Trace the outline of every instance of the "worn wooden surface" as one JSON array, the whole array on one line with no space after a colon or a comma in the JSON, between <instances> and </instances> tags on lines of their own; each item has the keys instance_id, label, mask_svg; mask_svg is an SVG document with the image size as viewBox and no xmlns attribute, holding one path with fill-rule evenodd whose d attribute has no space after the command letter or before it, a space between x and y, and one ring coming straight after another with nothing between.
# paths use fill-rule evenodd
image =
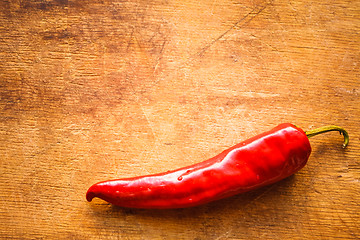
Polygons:
<instances>
[{"instance_id":1,"label":"worn wooden surface","mask_svg":"<svg viewBox=\"0 0 360 240\"><path fill-rule=\"evenodd\" d=\"M0 5L0 211L0 237L22 239L307 239L360 239L360 123L360 34L360 2L340 0L328 1L239 1L229 0L199 1L135 1L1 0ZM307 166L295 176L268 187L192 209L157 211L121 209L97 199L90 203L85 200L86 189L97 181L159 172L199 162L242 140L273 127L282 122L292 122L305 129L334 124L345 127L350 132L350 145L346 150L341 149L342 137L335 133L328 133L311 139L313 151Z\"/></svg>"}]
</instances>

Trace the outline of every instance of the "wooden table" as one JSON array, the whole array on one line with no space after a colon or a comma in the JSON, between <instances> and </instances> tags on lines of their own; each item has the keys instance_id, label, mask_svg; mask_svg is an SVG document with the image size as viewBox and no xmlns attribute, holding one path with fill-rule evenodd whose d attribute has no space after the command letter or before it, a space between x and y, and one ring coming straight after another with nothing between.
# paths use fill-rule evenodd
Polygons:
<instances>
[{"instance_id":1,"label":"wooden table","mask_svg":"<svg viewBox=\"0 0 360 240\"><path fill-rule=\"evenodd\" d=\"M340 0L330 1L230 1L226 0L204 1L77 1L59 0L25 1L1 1L0 26L0 172L0 237L20 239L294 239L360 239L360 118L360 2ZM343 138L334 132L311 138L313 151L307 166L295 175L271 186L195 208L175 210L137 210L114 207L98 198L89 204L85 198L86 189L97 181L161 172L202 161L247 138L272 128L282 122L291 122L305 129L334 124L346 128L350 134L350 145L345 149L341 149Z\"/></svg>"}]
</instances>

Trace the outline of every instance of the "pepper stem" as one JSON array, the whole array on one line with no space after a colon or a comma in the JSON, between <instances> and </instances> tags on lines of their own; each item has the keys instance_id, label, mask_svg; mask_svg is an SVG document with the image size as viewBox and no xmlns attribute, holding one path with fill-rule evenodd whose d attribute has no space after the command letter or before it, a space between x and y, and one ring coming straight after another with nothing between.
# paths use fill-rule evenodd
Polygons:
<instances>
[{"instance_id":1,"label":"pepper stem","mask_svg":"<svg viewBox=\"0 0 360 240\"><path fill-rule=\"evenodd\" d=\"M341 134L344 136L344 140L343 147L344 148L348 145L349 141L349 136L346 130L340 127L331 125L330 126L326 126L322 127L312 130L306 131L305 134L306 134L308 138L327 132L334 131L338 131L340 132L340 136Z\"/></svg>"}]
</instances>

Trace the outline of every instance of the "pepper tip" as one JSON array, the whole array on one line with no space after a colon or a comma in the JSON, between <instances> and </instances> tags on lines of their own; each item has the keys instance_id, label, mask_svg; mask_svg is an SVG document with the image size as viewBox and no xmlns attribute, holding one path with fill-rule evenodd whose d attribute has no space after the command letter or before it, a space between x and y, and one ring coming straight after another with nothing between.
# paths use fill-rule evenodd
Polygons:
<instances>
[{"instance_id":1,"label":"pepper tip","mask_svg":"<svg viewBox=\"0 0 360 240\"><path fill-rule=\"evenodd\" d=\"M93 195L95 194L91 192L87 192L86 196L86 200L89 202L91 202L94 197L96 197Z\"/></svg>"},{"instance_id":2,"label":"pepper tip","mask_svg":"<svg viewBox=\"0 0 360 240\"><path fill-rule=\"evenodd\" d=\"M93 198L95 198L97 196L95 192L93 191L92 187L90 187L86 194L86 200L89 202L91 202Z\"/></svg>"}]
</instances>

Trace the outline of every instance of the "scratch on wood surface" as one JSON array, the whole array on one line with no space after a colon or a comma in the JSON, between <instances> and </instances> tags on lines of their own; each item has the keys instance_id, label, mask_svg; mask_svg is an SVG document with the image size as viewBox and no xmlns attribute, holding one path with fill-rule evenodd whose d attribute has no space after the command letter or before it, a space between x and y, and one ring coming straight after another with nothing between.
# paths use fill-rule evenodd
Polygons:
<instances>
[{"instance_id":1,"label":"scratch on wood surface","mask_svg":"<svg viewBox=\"0 0 360 240\"><path fill-rule=\"evenodd\" d=\"M134 34L135 28L133 28L130 34L129 39L127 43L126 51L128 52L130 47L132 43L133 36Z\"/></svg>"},{"instance_id":2,"label":"scratch on wood surface","mask_svg":"<svg viewBox=\"0 0 360 240\"><path fill-rule=\"evenodd\" d=\"M159 55L156 62L153 73L154 76L156 72L156 69L157 71L159 65L162 58L163 53L167 40L165 39L162 44L159 54Z\"/></svg>"},{"instance_id":3,"label":"scratch on wood surface","mask_svg":"<svg viewBox=\"0 0 360 240\"><path fill-rule=\"evenodd\" d=\"M256 98L267 98L276 97L280 96L280 94L272 93L268 93L254 92L248 91L250 92L242 92L238 94L243 97Z\"/></svg>"},{"instance_id":4,"label":"scratch on wood surface","mask_svg":"<svg viewBox=\"0 0 360 240\"><path fill-rule=\"evenodd\" d=\"M243 26L248 23L250 22L264 10L271 2L265 2L267 3L263 6L257 6L254 8L247 14L236 22L228 29L215 39L207 45L200 50L200 51L196 54L201 56L202 55L214 44L218 41L220 40L231 31L235 28L239 26Z\"/></svg>"},{"instance_id":5,"label":"scratch on wood surface","mask_svg":"<svg viewBox=\"0 0 360 240\"><path fill-rule=\"evenodd\" d=\"M217 1L218 0L214 0L212 4L211 11L210 12L212 16L213 14L214 8Z\"/></svg>"},{"instance_id":6,"label":"scratch on wood surface","mask_svg":"<svg viewBox=\"0 0 360 240\"><path fill-rule=\"evenodd\" d=\"M230 231L232 230L228 231L216 238L214 239L217 240L227 238L228 238L229 234L233 231Z\"/></svg>"},{"instance_id":7,"label":"scratch on wood surface","mask_svg":"<svg viewBox=\"0 0 360 240\"><path fill-rule=\"evenodd\" d=\"M145 110L144 109L144 108L140 101L137 101L144 116L147 122L149 127L150 127L151 133L154 139L154 142L156 142L158 138L157 137L155 133L156 132L153 127L152 124L152 123L148 117L148 116Z\"/></svg>"},{"instance_id":8,"label":"scratch on wood surface","mask_svg":"<svg viewBox=\"0 0 360 240\"><path fill-rule=\"evenodd\" d=\"M272 191L272 190L276 185L277 184L272 184L274 185L269 186L265 191L261 193L253 199L248 203L247 202L246 206L250 204L252 204L258 200L259 199L266 195L268 192Z\"/></svg>"}]
</instances>

